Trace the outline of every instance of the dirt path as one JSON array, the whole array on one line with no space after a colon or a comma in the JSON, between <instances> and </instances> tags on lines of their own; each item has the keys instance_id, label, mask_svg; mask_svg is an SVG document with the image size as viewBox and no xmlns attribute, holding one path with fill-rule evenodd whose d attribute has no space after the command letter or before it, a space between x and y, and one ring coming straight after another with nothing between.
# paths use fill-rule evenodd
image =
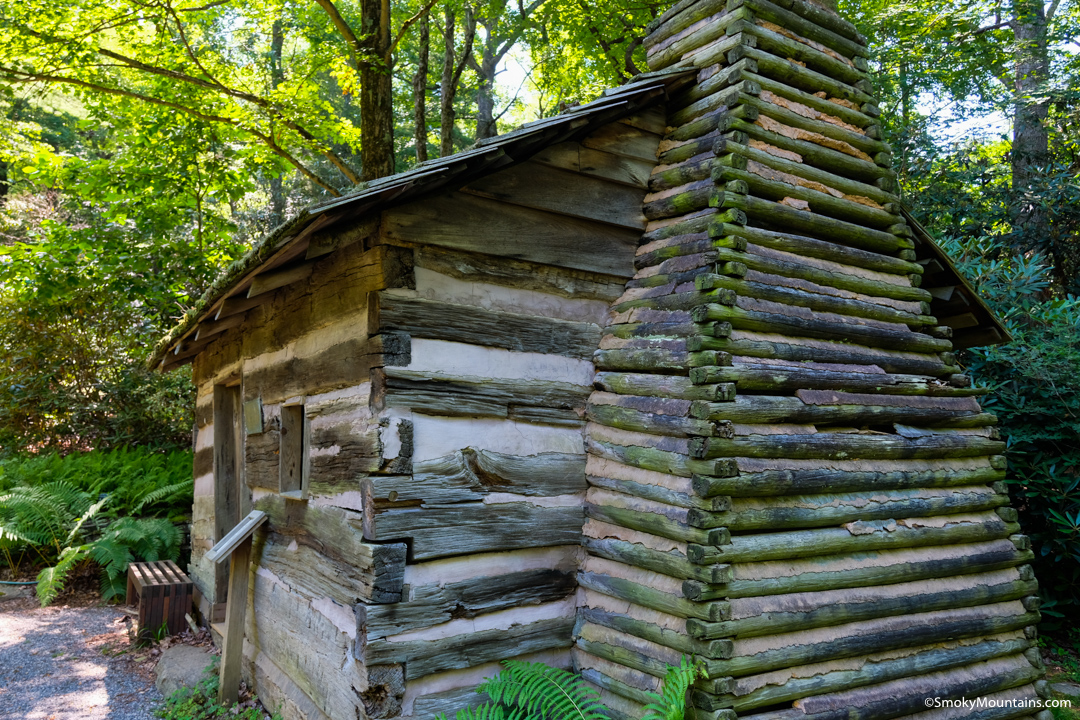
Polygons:
<instances>
[{"instance_id":1,"label":"dirt path","mask_svg":"<svg viewBox=\"0 0 1080 720\"><path fill-rule=\"evenodd\" d=\"M0 718L17 720L150 720L161 699L143 665L130 661L126 652L129 646L125 616L117 610L105 607L62 607L15 609L24 603L0 603Z\"/></svg>"}]
</instances>

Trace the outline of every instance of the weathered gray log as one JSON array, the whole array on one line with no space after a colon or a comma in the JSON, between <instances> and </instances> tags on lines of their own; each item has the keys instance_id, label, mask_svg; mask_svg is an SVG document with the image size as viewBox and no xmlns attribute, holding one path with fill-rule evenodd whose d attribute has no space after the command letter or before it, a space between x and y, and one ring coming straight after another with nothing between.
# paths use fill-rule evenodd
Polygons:
<instances>
[{"instance_id":1,"label":"weathered gray log","mask_svg":"<svg viewBox=\"0 0 1080 720\"><path fill-rule=\"evenodd\" d=\"M385 541L410 540L411 556L418 561L464 554L572 544L578 543L584 514L581 507L541 507L523 502L493 504L477 503L458 503L448 506L422 508L417 506L392 510L365 509L365 535L372 540ZM529 533L521 533L522 526L532 528Z\"/></svg>"},{"instance_id":2,"label":"weathered gray log","mask_svg":"<svg viewBox=\"0 0 1080 720\"><path fill-rule=\"evenodd\" d=\"M797 528L824 527L850 522L878 520L899 517L909 518L926 517L965 512L975 512L997 508L1009 504L1008 495L998 495L989 488L978 490L965 488L966 492L955 491L945 495L914 490L898 490L885 494L878 490L868 493L833 493L817 496L794 496L767 508L758 508L743 502L735 501L730 511L718 512L696 508L689 511L688 522L692 527L704 529L727 528L732 532Z\"/></svg>"},{"instance_id":3,"label":"weathered gray log","mask_svg":"<svg viewBox=\"0 0 1080 720\"><path fill-rule=\"evenodd\" d=\"M931 378L917 375L893 374L872 371L864 372L853 372L849 369L820 369L812 367L794 367L740 364L732 366L693 368L690 372L691 382L707 385L730 382L736 383L738 388L748 391L819 389L860 392L872 392L890 395L924 395L938 397L961 397L986 395L989 391L985 388L957 388Z\"/></svg>"},{"instance_id":4,"label":"weathered gray log","mask_svg":"<svg viewBox=\"0 0 1080 720\"><path fill-rule=\"evenodd\" d=\"M369 642L363 649L364 661L367 666L405 663L405 678L409 680L448 670L468 668L472 666L532 652L570 646L574 617L545 620L514 626L508 629L485 630L449 637L430 640L414 640L399 642L376 640Z\"/></svg>"},{"instance_id":5,"label":"weathered gray log","mask_svg":"<svg viewBox=\"0 0 1080 720\"><path fill-rule=\"evenodd\" d=\"M724 322L713 322L695 323L688 318L686 322L676 323L657 322L641 323L630 323L609 326L606 331L610 336L622 339L666 337L683 337L696 334L712 337L728 337L731 332L731 324Z\"/></svg>"},{"instance_id":6,"label":"weathered gray log","mask_svg":"<svg viewBox=\"0 0 1080 720\"><path fill-rule=\"evenodd\" d=\"M590 358L598 344L602 333L600 328L593 324L481 309L475 307L425 300L406 298L379 293L376 327L407 332L412 336L503 348L521 352L533 352L557 354L586 359Z\"/></svg>"},{"instance_id":7,"label":"weathered gray log","mask_svg":"<svg viewBox=\"0 0 1080 720\"><path fill-rule=\"evenodd\" d=\"M1006 523L992 514L986 514L981 521L960 521L939 526L910 526L888 521L856 522L845 528L827 528L740 536L736 535L726 544L709 546L694 544L687 545L687 557L692 562L702 564L757 562L849 553L858 553L946 544L975 543L1001 539L1016 531L1020 527L1013 523Z\"/></svg>"},{"instance_id":8,"label":"weathered gray log","mask_svg":"<svg viewBox=\"0 0 1080 720\"><path fill-rule=\"evenodd\" d=\"M366 632L368 641L430 627L461 618L471 618L487 613L528 605L533 605L560 600L573 593L577 586L574 573L553 569L536 569L469 579L462 581L412 587L408 598L390 605L371 605L366 608Z\"/></svg>"},{"instance_id":9,"label":"weathered gray log","mask_svg":"<svg viewBox=\"0 0 1080 720\"><path fill-rule=\"evenodd\" d=\"M910 584L910 594L894 596L895 586L884 586L890 588L889 596L873 598L873 593L846 592L853 598L847 600L840 598L830 604L802 611L770 612L755 616L715 623L710 623L695 619L687 619L687 630L691 637L699 639L745 638L762 636L894 616L968 607L1019 599L1037 590L1037 582L1018 580L996 583L974 584L966 588L953 590L925 580Z\"/></svg>"},{"instance_id":10,"label":"weathered gray log","mask_svg":"<svg viewBox=\"0 0 1080 720\"><path fill-rule=\"evenodd\" d=\"M758 395L744 395L727 402L694 401L690 411L692 417L717 421L726 420L737 423L754 424L796 423L821 424L885 425L895 423L924 426L945 425L949 427L975 427L991 424L997 419L993 415L981 413L975 398L941 398L917 396L835 393L835 404L823 402L808 403L798 397Z\"/></svg>"},{"instance_id":11,"label":"weathered gray log","mask_svg":"<svg viewBox=\"0 0 1080 720\"><path fill-rule=\"evenodd\" d=\"M1030 641L1023 639L989 640L970 645L959 645L955 647L930 647L907 656L864 663L859 669L826 671L812 677L792 677L782 684L767 684L750 692L729 698L727 706L740 712L811 696L872 685L893 680L961 667L1021 652L1030 646Z\"/></svg>"},{"instance_id":12,"label":"weathered gray log","mask_svg":"<svg viewBox=\"0 0 1080 720\"><path fill-rule=\"evenodd\" d=\"M688 636L684 633L676 630L660 627L654 624L632 618L620 613L614 613L595 608L583 608L580 612L581 618L586 621L644 639L685 653L713 657L730 655L731 641L708 641L702 642Z\"/></svg>"},{"instance_id":13,"label":"weathered gray log","mask_svg":"<svg viewBox=\"0 0 1080 720\"><path fill-rule=\"evenodd\" d=\"M696 473L719 476L730 476L738 473L737 467L733 461L724 459L703 461L690 458L685 454L656 448L634 445L621 445L599 439L593 436L587 436L586 443L589 451L599 457L603 457L636 467L690 478Z\"/></svg>"},{"instance_id":14,"label":"weathered gray log","mask_svg":"<svg viewBox=\"0 0 1080 720\"><path fill-rule=\"evenodd\" d=\"M707 566L691 563L683 556L674 551L662 552L637 544L611 538L600 538L584 537L583 544L590 554L659 573L680 579L696 579L711 583L720 582L732 575L730 565L720 564Z\"/></svg>"},{"instance_id":15,"label":"weathered gray log","mask_svg":"<svg viewBox=\"0 0 1080 720\"><path fill-rule=\"evenodd\" d=\"M757 219L767 222L770 226L787 227L803 233L814 235L826 240L833 240L876 252L891 253L904 247L904 242L893 234L845 221L794 208L784 204L748 195L742 195L716 190L708 200L709 206L724 209L737 209L745 212L751 222ZM722 164L726 157L746 159L740 155L728 155L718 159ZM698 202L695 195L694 203Z\"/></svg>"},{"instance_id":16,"label":"weathered gray log","mask_svg":"<svg viewBox=\"0 0 1080 720\"><path fill-rule=\"evenodd\" d=\"M630 529L682 542L694 543L711 546L725 543L731 535L723 528L701 529L690 527L685 523L665 517L660 514L592 503L585 503L585 516Z\"/></svg>"},{"instance_id":17,"label":"weathered gray log","mask_svg":"<svg viewBox=\"0 0 1080 720\"><path fill-rule=\"evenodd\" d=\"M682 493L654 484L634 482L630 480L616 479L590 474L587 478L591 486L598 487L682 508L694 508L716 512L727 510L731 507L730 497L723 496L704 498L694 493Z\"/></svg>"},{"instance_id":18,"label":"weathered gray log","mask_svg":"<svg viewBox=\"0 0 1080 720\"><path fill-rule=\"evenodd\" d=\"M683 594L690 600L701 601L839 589L871 586L881 584L921 580L977 572L984 572L1018 566L1031 560L1034 553L1018 551L1011 546L1007 548L999 543L985 543L980 546L972 546L971 555L942 557L910 562L899 562L891 566L869 566L846 570L808 572L798 575L751 580L735 580L724 585L710 585L689 579L683 583Z\"/></svg>"},{"instance_id":19,"label":"weathered gray log","mask_svg":"<svg viewBox=\"0 0 1080 720\"><path fill-rule=\"evenodd\" d=\"M540 453L530 456L516 456L484 450L466 448L450 455L414 463L412 475L398 476L371 475L363 481L365 490L369 493L366 499L376 508L410 507L421 503L429 505L482 501L487 494L496 492L545 497L579 493L586 490L585 461L583 455L562 453Z\"/></svg>"},{"instance_id":20,"label":"weathered gray log","mask_svg":"<svg viewBox=\"0 0 1080 720\"><path fill-rule=\"evenodd\" d=\"M870 346L915 352L934 353L948 350L952 347L949 341L910 331L905 327L894 329L856 322L843 322L807 313L803 316L764 312L716 304L709 304L696 307L693 316L697 322L716 321L729 323L736 329L833 340L849 339L854 342ZM833 316L839 319L844 316Z\"/></svg>"},{"instance_id":21,"label":"weathered gray log","mask_svg":"<svg viewBox=\"0 0 1080 720\"><path fill-rule=\"evenodd\" d=\"M723 438L693 438L690 442L690 455L698 459L736 457L849 459L885 459L971 457L1001 454L1005 448L1004 443L977 436L933 436L909 439L892 435L835 432L806 435L776 435Z\"/></svg>"},{"instance_id":22,"label":"weathered gray log","mask_svg":"<svg viewBox=\"0 0 1080 720\"><path fill-rule=\"evenodd\" d=\"M706 421L639 411L614 405L599 405L590 402L586 408L586 416L589 420L620 429L662 435L669 435L678 437L701 436L718 436L723 434L723 429L716 424Z\"/></svg>"},{"instance_id":23,"label":"weathered gray log","mask_svg":"<svg viewBox=\"0 0 1080 720\"><path fill-rule=\"evenodd\" d=\"M600 593L683 618L693 617L706 620L718 621L728 617L728 604L723 602L693 602L666 592L633 582L593 572L579 572L578 581L581 586Z\"/></svg>"},{"instance_id":24,"label":"weathered gray log","mask_svg":"<svg viewBox=\"0 0 1080 720\"><path fill-rule=\"evenodd\" d=\"M909 615L903 618L867 622L865 630L856 625L847 630L849 634L837 635L827 640L808 639L802 644L794 644L752 655L736 655L728 660L712 660L705 662L709 675L738 677L780 668L901 648L916 647L949 638L956 639L989 635L1014 630L1037 621L1037 614L1009 615L973 612L965 610ZM921 695L918 699L921 707L924 699ZM1035 677L1039 673L1029 666Z\"/></svg>"},{"instance_id":25,"label":"weathered gray log","mask_svg":"<svg viewBox=\"0 0 1080 720\"><path fill-rule=\"evenodd\" d=\"M773 249L892 274L909 274L917 272L922 266L889 256L803 236L769 230L761 228L714 222L707 229L711 237L739 237L750 243ZM726 247L726 245L719 245L715 247Z\"/></svg>"},{"instance_id":26,"label":"weathered gray log","mask_svg":"<svg viewBox=\"0 0 1080 720\"><path fill-rule=\"evenodd\" d=\"M695 384L685 376L630 373L600 372L595 376L595 383L606 391L623 394L724 402L733 400L735 396L735 387L733 383L711 385Z\"/></svg>"},{"instance_id":27,"label":"weathered gray log","mask_svg":"<svg viewBox=\"0 0 1080 720\"><path fill-rule=\"evenodd\" d=\"M702 497L726 496L737 497L766 497L793 494L809 494L829 491L840 492L882 490L894 490L908 488L946 487L989 484L1005 479L1005 471L990 467L962 468L944 466L934 470L854 471L825 469L789 470L777 470L743 474L730 478L695 476L693 482L695 492Z\"/></svg>"}]
</instances>

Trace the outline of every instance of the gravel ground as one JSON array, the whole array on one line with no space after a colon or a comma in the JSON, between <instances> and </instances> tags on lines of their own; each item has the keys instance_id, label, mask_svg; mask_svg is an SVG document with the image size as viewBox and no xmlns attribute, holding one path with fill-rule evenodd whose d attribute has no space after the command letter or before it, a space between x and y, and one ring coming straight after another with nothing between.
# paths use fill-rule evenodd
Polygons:
<instances>
[{"instance_id":1,"label":"gravel ground","mask_svg":"<svg viewBox=\"0 0 1080 720\"><path fill-rule=\"evenodd\" d=\"M131 660L125 650L129 648L126 616L116 609L105 607L56 607L15 610L16 603L0 603L0 718L24 720L150 720L161 698L144 666Z\"/></svg>"}]
</instances>

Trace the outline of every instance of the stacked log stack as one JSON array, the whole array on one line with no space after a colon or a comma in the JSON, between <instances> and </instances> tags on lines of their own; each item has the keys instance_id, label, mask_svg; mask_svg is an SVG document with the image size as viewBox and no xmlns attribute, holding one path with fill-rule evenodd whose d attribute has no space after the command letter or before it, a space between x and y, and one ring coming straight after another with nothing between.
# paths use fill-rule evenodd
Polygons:
<instances>
[{"instance_id":1,"label":"stacked log stack","mask_svg":"<svg viewBox=\"0 0 1080 720\"><path fill-rule=\"evenodd\" d=\"M1005 490L1004 444L954 357L949 330L932 317L910 225L904 220L869 78L865 40L831 9L802 0L685 0L660 17L645 42L651 69L695 68L699 81L668 102L668 125L644 205L649 224L637 252L636 273L617 302L595 359L598 375L587 409L586 559L578 576L582 594L575 634L574 663L621 717L640 718L667 665L694 655L708 672L691 692L695 720L747 717L763 720L920 717L1049 717L1029 708L926 710L927 697L1035 700L1046 683L1034 641L1039 612L1028 539L1021 535Z\"/></svg>"}]
</instances>

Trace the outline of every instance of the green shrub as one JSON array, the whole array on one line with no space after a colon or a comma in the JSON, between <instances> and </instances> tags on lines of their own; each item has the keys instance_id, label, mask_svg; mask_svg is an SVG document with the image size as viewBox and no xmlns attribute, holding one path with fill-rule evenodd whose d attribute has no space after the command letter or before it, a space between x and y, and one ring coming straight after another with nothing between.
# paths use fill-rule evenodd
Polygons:
<instances>
[{"instance_id":1,"label":"green shrub","mask_svg":"<svg viewBox=\"0 0 1080 720\"><path fill-rule=\"evenodd\" d=\"M477 687L476 692L487 695L490 700L474 708L465 708L456 713L457 720L606 720L610 713L600 702L599 695L576 674L540 663L507 660L503 662L504 668L496 677L487 679ZM668 666L661 694L649 692L645 694L653 701L647 705L644 720L683 720L685 712L685 697L691 682L702 672L694 662L684 657L678 667ZM445 713L439 713L436 720L447 720Z\"/></svg>"},{"instance_id":2,"label":"green shrub","mask_svg":"<svg viewBox=\"0 0 1080 720\"><path fill-rule=\"evenodd\" d=\"M193 688L182 688L173 693L155 713L156 717L166 720L263 720L267 715L259 706L255 697L241 704L237 704L230 708L220 705L217 700L219 679L214 665L209 665L204 673L203 679ZM270 720L281 720L279 713L274 713Z\"/></svg>"}]
</instances>

